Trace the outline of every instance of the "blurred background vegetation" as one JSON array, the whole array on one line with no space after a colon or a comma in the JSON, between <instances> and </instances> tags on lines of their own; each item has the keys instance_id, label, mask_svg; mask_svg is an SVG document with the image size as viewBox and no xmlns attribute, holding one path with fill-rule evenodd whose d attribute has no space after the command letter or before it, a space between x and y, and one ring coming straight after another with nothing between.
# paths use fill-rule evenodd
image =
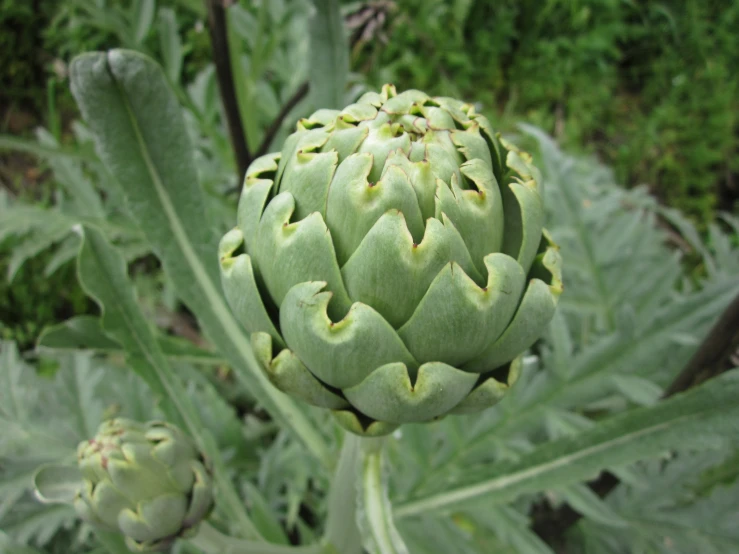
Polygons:
<instances>
[{"instance_id":1,"label":"blurred background vegetation","mask_svg":"<svg viewBox=\"0 0 739 554\"><path fill-rule=\"evenodd\" d=\"M352 49L350 59L352 93L392 82L400 89L419 88L433 95L449 95L473 101L504 132L514 131L521 120L542 127L568 152L593 155L613 169L616 181L628 186L645 185L663 204L683 211L704 235L721 211L735 211L739 194L739 36L739 0L408 0L342 3ZM12 200L50 207L59 205L60 179L47 160L31 144L92 150L72 129L77 113L66 80L67 63L82 51L122 47L144 51L162 62L185 105L196 115L201 128L224 127L216 107L196 109L196 88L203 103L217 104L205 3L197 0L0 0L0 135L0 206ZM247 140L253 151L266 134L266 128L308 76L298 60L305 60L310 8L305 0L242 0L229 8L229 18L244 54L240 81L252 83L237 92L256 108L245 116ZM0 279L0 334L30 348L42 326L72 314L93 310L77 286L71 265L43 250L54 240L17 250L23 243L17 232L0 230L0 272L13 276L13 286ZM226 134L211 133L214 164L235 167ZM204 183L222 197L236 183L220 186L229 178L217 171L204 176ZM306 111L300 101L284 121L283 133Z\"/></svg>"}]
</instances>

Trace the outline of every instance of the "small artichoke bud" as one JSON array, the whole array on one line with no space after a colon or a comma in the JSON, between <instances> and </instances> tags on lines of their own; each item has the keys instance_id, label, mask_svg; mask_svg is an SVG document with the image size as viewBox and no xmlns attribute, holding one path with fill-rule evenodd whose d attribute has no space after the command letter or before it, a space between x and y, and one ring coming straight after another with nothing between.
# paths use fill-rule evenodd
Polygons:
<instances>
[{"instance_id":1,"label":"small artichoke bud","mask_svg":"<svg viewBox=\"0 0 739 554\"><path fill-rule=\"evenodd\" d=\"M448 414L477 412L495 404L504 396L520 371L520 355L539 338L553 316L562 288L560 255L545 228L540 174L531 156L502 139L472 104L411 90L399 93L388 84L379 92L369 92L342 110L319 110L299 123L279 152L257 158L247 170L234 228L223 237L219 251L222 280L227 300L249 334L254 351L269 379L278 388L313 405L333 410L339 424L360 435L385 435L403 423L432 421Z\"/></svg>"},{"instance_id":2,"label":"small artichoke bud","mask_svg":"<svg viewBox=\"0 0 739 554\"><path fill-rule=\"evenodd\" d=\"M123 534L130 549L137 552L161 551L167 549L177 538L193 536L197 526L209 513L213 505L212 478L201 455L187 436L173 425L162 422L140 423L118 417L102 423L95 437L78 445L78 466L83 478L83 486L74 499L75 509L83 519L98 527Z\"/></svg>"}]
</instances>

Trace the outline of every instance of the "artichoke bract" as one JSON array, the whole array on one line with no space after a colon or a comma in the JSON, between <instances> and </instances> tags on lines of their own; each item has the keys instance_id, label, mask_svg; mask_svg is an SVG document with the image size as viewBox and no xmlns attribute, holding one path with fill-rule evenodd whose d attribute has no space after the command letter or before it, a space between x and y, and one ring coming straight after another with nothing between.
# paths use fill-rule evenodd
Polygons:
<instances>
[{"instance_id":1,"label":"artichoke bract","mask_svg":"<svg viewBox=\"0 0 739 554\"><path fill-rule=\"evenodd\" d=\"M379 93L368 93L342 111L320 110L300 121L280 152L255 159L247 171L239 204L237 227L223 236L219 252L223 287L232 309L250 334L252 345L271 382L283 391L316 406L332 409L344 428L361 435L383 435L403 423L428 421L452 413L471 413L495 404L515 380L520 364L514 360L538 338L553 315L562 288L559 251L543 228L544 212L538 186L542 179L530 156L496 136L487 119L476 113L472 105L411 90L400 93L387 84Z\"/></svg>"},{"instance_id":2,"label":"artichoke bract","mask_svg":"<svg viewBox=\"0 0 739 554\"><path fill-rule=\"evenodd\" d=\"M213 505L212 477L190 439L175 426L161 422L140 423L120 418L106 421L101 425L95 438L80 443L78 450L78 465L83 478L83 487L75 497L74 505L80 517L94 525L107 530L120 532L125 536L127 545L131 550L141 552L167 550L178 537L190 537L196 532L198 523L208 515Z\"/></svg>"}]
</instances>

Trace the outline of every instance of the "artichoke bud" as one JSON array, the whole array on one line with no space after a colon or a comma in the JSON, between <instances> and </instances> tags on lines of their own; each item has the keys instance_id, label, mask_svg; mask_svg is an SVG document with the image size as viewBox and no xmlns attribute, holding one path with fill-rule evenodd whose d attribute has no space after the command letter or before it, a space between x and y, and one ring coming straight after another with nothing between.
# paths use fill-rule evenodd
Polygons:
<instances>
[{"instance_id":1,"label":"artichoke bud","mask_svg":"<svg viewBox=\"0 0 739 554\"><path fill-rule=\"evenodd\" d=\"M118 417L104 422L93 439L80 443L77 450L78 463L84 482L74 501L74 505L80 517L92 524L105 529L123 533L130 550L141 552L166 550L179 537L191 536L199 523L208 515L213 505L212 478L202 456L188 437L173 425L162 422L140 423Z\"/></svg>"},{"instance_id":2,"label":"artichoke bud","mask_svg":"<svg viewBox=\"0 0 739 554\"><path fill-rule=\"evenodd\" d=\"M403 423L431 421L452 413L473 413L495 404L504 396L520 371L520 355L537 340L552 317L562 288L559 250L544 229L544 210L539 189L542 177L529 155L502 139L472 105L451 98L431 97L415 89L400 93L386 84L379 93L371 91L343 110L320 110L300 121L279 152L256 159L247 170L238 209L237 226L226 234L219 248L222 281L230 307L249 333L253 348L269 380L281 390L311 404L332 410L341 426L361 435L384 435Z\"/></svg>"}]
</instances>

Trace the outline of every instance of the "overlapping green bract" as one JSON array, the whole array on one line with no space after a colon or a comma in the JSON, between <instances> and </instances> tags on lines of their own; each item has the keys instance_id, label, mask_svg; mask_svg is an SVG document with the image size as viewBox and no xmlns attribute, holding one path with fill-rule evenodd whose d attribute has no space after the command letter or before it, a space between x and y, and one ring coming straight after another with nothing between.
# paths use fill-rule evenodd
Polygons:
<instances>
[{"instance_id":1,"label":"overlapping green bract","mask_svg":"<svg viewBox=\"0 0 739 554\"><path fill-rule=\"evenodd\" d=\"M168 549L178 537L193 536L199 523L209 514L213 504L211 476L191 441L178 429L170 424L162 422L139 423L124 419L112 419L101 425L95 438L81 443L78 448L78 465L85 482L74 500L74 506L83 519L102 528L123 533L130 549L136 551L160 551Z\"/></svg>"},{"instance_id":2,"label":"overlapping green bract","mask_svg":"<svg viewBox=\"0 0 739 554\"><path fill-rule=\"evenodd\" d=\"M297 131L287 139L281 152L258 158L248 169L239 206L237 227L223 237L219 251L224 288L231 307L251 335L252 344L271 381L284 392L333 411L342 425L357 434L382 435L403 423L427 421L451 413L470 413L491 406L503 396L518 372L516 358L537 339L553 315L561 287L559 251L543 228L544 212L538 186L541 178L529 155L502 140L473 106L448 98L432 98L414 89L399 94L387 84L380 93L368 93L342 111L322 110L299 122Z\"/></svg>"}]
</instances>

